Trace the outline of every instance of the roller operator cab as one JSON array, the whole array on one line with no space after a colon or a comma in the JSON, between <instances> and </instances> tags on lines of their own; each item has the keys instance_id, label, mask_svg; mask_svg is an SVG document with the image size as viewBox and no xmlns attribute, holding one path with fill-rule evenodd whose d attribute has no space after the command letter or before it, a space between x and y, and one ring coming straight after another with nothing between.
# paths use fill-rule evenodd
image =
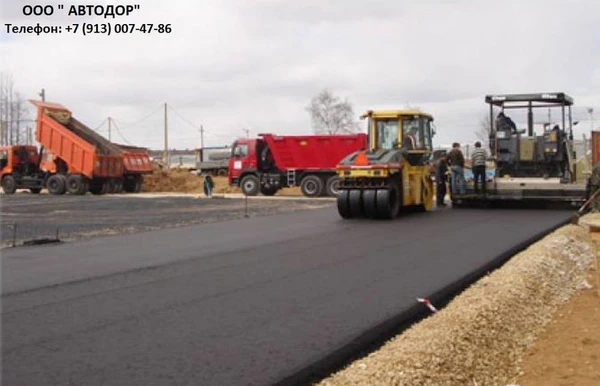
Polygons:
<instances>
[{"instance_id":1,"label":"roller operator cab","mask_svg":"<svg viewBox=\"0 0 600 386\"><path fill-rule=\"evenodd\" d=\"M368 111L361 118L368 119L369 149L365 151L357 151L347 156L338 164L337 171L340 181L337 202L338 211L341 217L346 218L364 217L382 219L393 219L404 209L411 208L421 211L428 211L432 208L434 191L429 165L432 155L432 138L434 134L433 116L417 110L394 110L392 111Z\"/></svg>"}]
</instances>

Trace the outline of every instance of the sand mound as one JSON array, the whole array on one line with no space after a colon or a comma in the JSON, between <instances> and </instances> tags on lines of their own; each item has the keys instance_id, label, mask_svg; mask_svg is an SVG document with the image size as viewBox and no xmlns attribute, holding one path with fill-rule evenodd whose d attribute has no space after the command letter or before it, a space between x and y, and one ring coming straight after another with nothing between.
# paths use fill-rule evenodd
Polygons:
<instances>
[{"instance_id":1,"label":"sand mound","mask_svg":"<svg viewBox=\"0 0 600 386\"><path fill-rule=\"evenodd\" d=\"M151 175L144 175L144 181L142 189L143 192L154 192L203 193L204 177L184 169L170 169L172 170L163 169L156 167ZM227 177L213 176L212 178L215 184L213 192L217 194L230 193L241 193L239 188L230 186ZM276 195L293 196L302 196L301 192L298 187L281 189Z\"/></svg>"},{"instance_id":2,"label":"sand mound","mask_svg":"<svg viewBox=\"0 0 600 386\"><path fill-rule=\"evenodd\" d=\"M193 193L201 193L203 190L203 186L204 178L184 169L172 169L170 170L155 168L152 174L144 176L144 182L142 188L142 192L170 192Z\"/></svg>"}]
</instances>

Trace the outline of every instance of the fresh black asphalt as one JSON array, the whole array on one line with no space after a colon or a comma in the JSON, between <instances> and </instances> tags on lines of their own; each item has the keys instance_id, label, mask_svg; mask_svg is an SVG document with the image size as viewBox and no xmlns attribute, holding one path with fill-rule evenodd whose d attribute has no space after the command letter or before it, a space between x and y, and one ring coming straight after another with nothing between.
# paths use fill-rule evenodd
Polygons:
<instances>
[{"instance_id":1,"label":"fresh black asphalt","mask_svg":"<svg viewBox=\"0 0 600 386\"><path fill-rule=\"evenodd\" d=\"M247 214L252 217L317 207L328 203L320 200L298 199L284 201L275 199L249 199L247 205L243 199L235 198L200 199L194 196L177 196L129 194L100 196L89 194L82 196L64 195L60 196L19 193L12 195L0 195L0 241L2 246L12 245L14 236L17 245L29 240L55 238L57 233L60 240L73 240L113 234L129 233L244 218L247 208Z\"/></svg>"},{"instance_id":2,"label":"fresh black asphalt","mask_svg":"<svg viewBox=\"0 0 600 386\"><path fill-rule=\"evenodd\" d=\"M446 209L423 214L411 214L393 221L343 221L332 206L324 209L103 238L50 246L7 249L2 252L2 385L267 385L286 379L348 344L369 329L413 307L417 297L426 297L487 263L511 247L567 220L572 213L563 211L469 210Z\"/></svg>"}]
</instances>

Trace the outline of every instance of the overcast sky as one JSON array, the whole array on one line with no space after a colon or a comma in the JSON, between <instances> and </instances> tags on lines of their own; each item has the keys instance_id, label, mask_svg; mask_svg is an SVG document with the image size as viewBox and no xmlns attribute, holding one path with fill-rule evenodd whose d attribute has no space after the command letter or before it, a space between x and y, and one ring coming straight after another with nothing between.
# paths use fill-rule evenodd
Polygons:
<instances>
[{"instance_id":1,"label":"overcast sky","mask_svg":"<svg viewBox=\"0 0 600 386\"><path fill-rule=\"evenodd\" d=\"M436 144L474 141L479 120L486 114L485 94L563 91L575 98L575 120L581 120L580 133L591 128L587 107L595 108L596 126L600 126L600 2L596 0L493 0L369 0L262 0L244 1L222 0L152 0L108 1L112 4L141 4L132 16L114 19L68 17L69 0L35 1L40 4L65 4L65 9L49 17L23 17L21 7L34 1L0 0L2 19L0 70L12 74L16 87L27 99L36 98L40 88L46 88L47 100L64 104L89 127L98 127L109 116L113 117L123 137L114 131L113 140L154 148L163 147L163 103L169 103L170 147L189 148L200 146L199 126L206 128L205 145L226 145L249 129L251 133L310 134L310 119L305 109L311 97L324 88L352 102L357 118L365 109L417 107L434 115L438 132ZM70 34L32 36L7 34L4 22L17 25L91 23L171 23L171 34L88 35ZM106 2L89 0L80 4L102 4ZM545 110L535 121L548 119ZM106 123L98 130L107 135Z\"/></svg>"}]
</instances>

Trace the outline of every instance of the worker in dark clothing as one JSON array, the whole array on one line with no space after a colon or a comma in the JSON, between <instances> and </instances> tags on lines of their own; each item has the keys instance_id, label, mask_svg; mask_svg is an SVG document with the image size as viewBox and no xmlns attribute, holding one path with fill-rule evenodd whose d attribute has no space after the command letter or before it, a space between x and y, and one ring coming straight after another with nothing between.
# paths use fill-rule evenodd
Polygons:
<instances>
[{"instance_id":1,"label":"worker in dark clothing","mask_svg":"<svg viewBox=\"0 0 600 386\"><path fill-rule=\"evenodd\" d=\"M214 188L214 181L210 175L206 174L204 178L204 182L203 186L205 195L208 197L212 197L212 193Z\"/></svg>"},{"instance_id":2,"label":"worker in dark clothing","mask_svg":"<svg viewBox=\"0 0 600 386\"><path fill-rule=\"evenodd\" d=\"M452 194L465 194L465 189L464 168L465 160L462 152L460 149L460 144L455 142L452 146L452 150L448 153L447 157L451 172L451 190Z\"/></svg>"},{"instance_id":3,"label":"worker in dark clothing","mask_svg":"<svg viewBox=\"0 0 600 386\"><path fill-rule=\"evenodd\" d=\"M475 194L479 194L479 182L481 180L482 192L485 196L486 192L486 161L487 155L485 151L481 146L481 144L478 140L475 144L475 149L471 156L472 166L472 170L474 178L474 188Z\"/></svg>"},{"instance_id":4,"label":"worker in dark clothing","mask_svg":"<svg viewBox=\"0 0 600 386\"><path fill-rule=\"evenodd\" d=\"M505 132L507 136L509 136L517 133L517 129L516 125L512 119L504 114L503 112L500 112L497 117L496 120L496 126L498 131L501 132Z\"/></svg>"},{"instance_id":5,"label":"worker in dark clothing","mask_svg":"<svg viewBox=\"0 0 600 386\"><path fill-rule=\"evenodd\" d=\"M447 206L444 202L445 195L447 190L446 185L448 177L448 171L447 156L443 154L438 160L435 166L436 190L436 199L437 207L443 207Z\"/></svg>"}]
</instances>

